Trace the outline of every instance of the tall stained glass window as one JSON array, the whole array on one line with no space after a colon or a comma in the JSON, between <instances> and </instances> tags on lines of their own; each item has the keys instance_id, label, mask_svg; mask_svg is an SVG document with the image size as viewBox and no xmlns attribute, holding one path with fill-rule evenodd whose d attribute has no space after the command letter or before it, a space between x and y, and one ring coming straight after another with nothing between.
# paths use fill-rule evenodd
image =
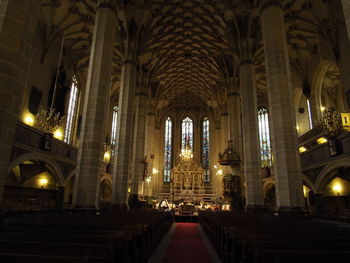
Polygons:
<instances>
[{"instance_id":1,"label":"tall stained glass window","mask_svg":"<svg viewBox=\"0 0 350 263\"><path fill-rule=\"evenodd\" d=\"M78 84L75 76L73 76L71 87L70 94L68 109L66 126L65 131L64 142L68 143L69 145L72 141L73 133L73 126L75 119L76 112L78 101Z\"/></svg>"},{"instance_id":2,"label":"tall stained glass window","mask_svg":"<svg viewBox=\"0 0 350 263\"><path fill-rule=\"evenodd\" d=\"M164 158L164 182L170 182L171 163L172 161L172 121L169 116L166 120L165 125L165 139Z\"/></svg>"},{"instance_id":3,"label":"tall stained glass window","mask_svg":"<svg viewBox=\"0 0 350 263\"><path fill-rule=\"evenodd\" d=\"M262 108L258 111L258 115L259 135L260 148L261 156L261 163L262 167L268 167L272 165L271 152L270 133L269 129L269 125L268 112L266 108Z\"/></svg>"},{"instance_id":4,"label":"tall stained glass window","mask_svg":"<svg viewBox=\"0 0 350 263\"><path fill-rule=\"evenodd\" d=\"M209 177L209 167L210 169L209 160L209 119L205 117L202 123L202 160L204 172L204 180L205 182L209 182L210 178Z\"/></svg>"},{"instance_id":5,"label":"tall stained glass window","mask_svg":"<svg viewBox=\"0 0 350 263\"><path fill-rule=\"evenodd\" d=\"M311 107L310 100L308 99L306 100L307 104L308 113L309 127L311 129L313 129L312 116Z\"/></svg>"},{"instance_id":6,"label":"tall stained glass window","mask_svg":"<svg viewBox=\"0 0 350 263\"><path fill-rule=\"evenodd\" d=\"M186 117L182 122L182 146L181 148L182 150L185 149L186 145L187 140L188 141L191 147L191 148L193 152L193 120L188 117Z\"/></svg>"},{"instance_id":7,"label":"tall stained glass window","mask_svg":"<svg viewBox=\"0 0 350 263\"><path fill-rule=\"evenodd\" d=\"M116 142L117 128L117 124L118 110L118 106L114 106L113 109L112 122L111 139L111 145L113 145L114 146Z\"/></svg>"}]
</instances>

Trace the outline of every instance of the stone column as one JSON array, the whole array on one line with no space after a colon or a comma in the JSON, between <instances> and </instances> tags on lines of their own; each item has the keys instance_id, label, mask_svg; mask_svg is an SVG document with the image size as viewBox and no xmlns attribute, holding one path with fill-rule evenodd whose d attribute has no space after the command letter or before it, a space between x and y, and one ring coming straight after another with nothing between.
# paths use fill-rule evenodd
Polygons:
<instances>
[{"instance_id":1,"label":"stone column","mask_svg":"<svg viewBox=\"0 0 350 263\"><path fill-rule=\"evenodd\" d=\"M236 152L240 154L241 149L240 145L242 142L241 135L241 127L242 129L241 119L240 114L241 116L241 106L240 95L238 91L236 90L240 87L238 87L237 88L235 84L232 85L234 85L231 89L231 90L228 94L228 106L229 128L229 140L233 140L233 144L236 151Z\"/></svg>"},{"instance_id":2,"label":"stone column","mask_svg":"<svg viewBox=\"0 0 350 263\"><path fill-rule=\"evenodd\" d=\"M152 190L153 196L158 196L160 192L161 185L163 184L163 177L162 179L163 173L163 168L160 164L160 159L163 158L162 152L160 148L162 144L163 145L165 144L161 141L164 137L161 136L161 131L160 127L155 126L155 131L154 136L155 140L154 145L154 162L153 167L155 167L158 171L158 173L154 174L152 180Z\"/></svg>"},{"instance_id":3,"label":"stone column","mask_svg":"<svg viewBox=\"0 0 350 263\"><path fill-rule=\"evenodd\" d=\"M14 139L17 122L19 118L22 95L27 85L26 81L28 77L35 38L35 33L40 5L38 1L22 0L24 1L6 0L0 1L0 150L0 206L2 201L4 186L8 172L7 171Z\"/></svg>"},{"instance_id":4,"label":"stone column","mask_svg":"<svg viewBox=\"0 0 350 263\"><path fill-rule=\"evenodd\" d=\"M243 116L242 125L244 133L243 134L244 169L246 188L246 210L261 208L263 205L263 192L262 181L259 175L260 163L260 153L258 137L257 94L257 87L256 87L254 67L251 54L251 40L242 40L241 44L240 65L240 86L242 101L242 112Z\"/></svg>"},{"instance_id":5,"label":"stone column","mask_svg":"<svg viewBox=\"0 0 350 263\"><path fill-rule=\"evenodd\" d=\"M132 136L129 136L133 126L133 112L134 92L136 85L136 49L135 42L129 39L125 59L122 68L119 96L119 109L117 129L117 140L115 152L115 164L113 170L112 204L117 207L125 208L127 204L128 194L129 166L130 162L129 160L131 147L132 147Z\"/></svg>"},{"instance_id":6,"label":"stone column","mask_svg":"<svg viewBox=\"0 0 350 263\"><path fill-rule=\"evenodd\" d=\"M145 145L146 143L145 150L145 155L147 156L148 164L148 172L151 176L151 181L150 185L152 190L155 183L156 185L156 181L157 173L153 174L154 163L155 153L154 149L155 145L155 113L153 112L149 112L147 113L146 122L146 134ZM158 172L159 174L159 168L158 170L157 168Z\"/></svg>"},{"instance_id":7,"label":"stone column","mask_svg":"<svg viewBox=\"0 0 350 263\"><path fill-rule=\"evenodd\" d=\"M347 28L349 42L350 40L350 1L346 0L341 0L343 8L344 15L345 19L346 26Z\"/></svg>"},{"instance_id":8,"label":"stone column","mask_svg":"<svg viewBox=\"0 0 350 263\"><path fill-rule=\"evenodd\" d=\"M97 189L101 172L101 166L103 158L103 145L105 140L106 124L106 119L110 94L111 77L112 69L112 60L114 45L116 22L116 15L115 8L111 1L99 1L97 7L92 45L91 47L90 58L83 111L82 128L82 136L77 160L76 175L74 190L73 204L78 207L91 208L95 208L98 203Z\"/></svg>"},{"instance_id":9,"label":"stone column","mask_svg":"<svg viewBox=\"0 0 350 263\"><path fill-rule=\"evenodd\" d=\"M304 206L300 162L298 151L298 142L292 92L290 66L286 38L283 7L281 1L271 0L263 0L261 10L261 18L264 48L267 74L268 86L269 112L272 144L274 151L274 171L276 183L276 195L277 209L280 211L287 211L298 210Z\"/></svg>"},{"instance_id":10,"label":"stone column","mask_svg":"<svg viewBox=\"0 0 350 263\"><path fill-rule=\"evenodd\" d=\"M219 151L222 153L224 152L227 147L228 143L227 142L229 138L229 129L228 131L229 125L229 121L228 114L229 113L225 112L221 114L220 119L220 128L221 132L220 141L220 147Z\"/></svg>"},{"instance_id":11,"label":"stone column","mask_svg":"<svg viewBox=\"0 0 350 263\"><path fill-rule=\"evenodd\" d=\"M131 185L131 196L132 204L136 205L140 195L142 195L143 191L144 182L146 174L145 173L145 161L144 163L145 155L145 146L146 124L147 100L147 92L139 92L136 96L136 101L137 103L135 115L134 136L132 156L132 160L131 175L132 180Z\"/></svg>"}]
</instances>

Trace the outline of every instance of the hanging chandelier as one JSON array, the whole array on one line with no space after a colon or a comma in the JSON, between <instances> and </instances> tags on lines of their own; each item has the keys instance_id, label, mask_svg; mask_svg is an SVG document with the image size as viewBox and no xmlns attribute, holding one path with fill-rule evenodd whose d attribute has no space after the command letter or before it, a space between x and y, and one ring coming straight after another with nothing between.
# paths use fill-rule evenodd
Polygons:
<instances>
[{"instance_id":1,"label":"hanging chandelier","mask_svg":"<svg viewBox=\"0 0 350 263\"><path fill-rule=\"evenodd\" d=\"M181 150L180 156L181 160L188 161L192 160L193 159L193 155L191 147L188 140L186 142L185 148Z\"/></svg>"}]
</instances>

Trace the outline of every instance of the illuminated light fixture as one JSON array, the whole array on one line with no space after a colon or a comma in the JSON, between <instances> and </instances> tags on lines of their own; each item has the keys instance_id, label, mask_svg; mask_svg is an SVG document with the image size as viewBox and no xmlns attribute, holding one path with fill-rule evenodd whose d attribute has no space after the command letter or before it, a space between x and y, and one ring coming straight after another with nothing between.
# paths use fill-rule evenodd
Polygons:
<instances>
[{"instance_id":1,"label":"illuminated light fixture","mask_svg":"<svg viewBox=\"0 0 350 263\"><path fill-rule=\"evenodd\" d=\"M303 185L303 189L304 197L307 197L309 192L309 188L307 186Z\"/></svg>"},{"instance_id":2,"label":"illuminated light fixture","mask_svg":"<svg viewBox=\"0 0 350 263\"><path fill-rule=\"evenodd\" d=\"M23 118L23 122L28 125L30 126L34 126L35 120L33 115L29 113L26 113Z\"/></svg>"},{"instance_id":3,"label":"illuminated light fixture","mask_svg":"<svg viewBox=\"0 0 350 263\"><path fill-rule=\"evenodd\" d=\"M217 173L218 175L222 175L223 173L223 171L221 169L217 171Z\"/></svg>"},{"instance_id":4,"label":"illuminated light fixture","mask_svg":"<svg viewBox=\"0 0 350 263\"><path fill-rule=\"evenodd\" d=\"M332 187L335 192L339 195L340 195L341 190L342 192L342 188L341 184L337 183L338 184L334 184L333 187Z\"/></svg>"},{"instance_id":5,"label":"illuminated light fixture","mask_svg":"<svg viewBox=\"0 0 350 263\"><path fill-rule=\"evenodd\" d=\"M217 169L219 167L216 165L214 165L214 169Z\"/></svg>"},{"instance_id":6,"label":"illuminated light fixture","mask_svg":"<svg viewBox=\"0 0 350 263\"><path fill-rule=\"evenodd\" d=\"M155 168L153 168L152 171L153 174L158 174L159 171Z\"/></svg>"},{"instance_id":7,"label":"illuminated light fixture","mask_svg":"<svg viewBox=\"0 0 350 263\"><path fill-rule=\"evenodd\" d=\"M328 141L325 137L321 137L317 139L317 143L319 144L323 144L328 142Z\"/></svg>"},{"instance_id":8,"label":"illuminated light fixture","mask_svg":"<svg viewBox=\"0 0 350 263\"><path fill-rule=\"evenodd\" d=\"M63 140L64 136L63 132L61 128L60 128L55 131L53 137L54 135L54 138L61 140Z\"/></svg>"},{"instance_id":9,"label":"illuminated light fixture","mask_svg":"<svg viewBox=\"0 0 350 263\"><path fill-rule=\"evenodd\" d=\"M302 153L306 152L307 150L307 148L303 146L301 147L299 147L299 152Z\"/></svg>"},{"instance_id":10,"label":"illuminated light fixture","mask_svg":"<svg viewBox=\"0 0 350 263\"><path fill-rule=\"evenodd\" d=\"M343 129L350 132L350 113L341 113L342 125Z\"/></svg>"},{"instance_id":11,"label":"illuminated light fixture","mask_svg":"<svg viewBox=\"0 0 350 263\"><path fill-rule=\"evenodd\" d=\"M39 180L39 185L40 183L41 188L43 188L48 184L48 180L45 178L43 178Z\"/></svg>"},{"instance_id":12,"label":"illuminated light fixture","mask_svg":"<svg viewBox=\"0 0 350 263\"><path fill-rule=\"evenodd\" d=\"M191 148L191 147L188 141L187 141L184 149L182 149L180 154L180 158L185 161L189 161L192 160L193 156L193 154Z\"/></svg>"},{"instance_id":13,"label":"illuminated light fixture","mask_svg":"<svg viewBox=\"0 0 350 263\"><path fill-rule=\"evenodd\" d=\"M107 144L104 144L104 149L103 162L107 164L109 164L111 160L111 157L112 153L111 155L112 150L111 149L111 145Z\"/></svg>"},{"instance_id":14,"label":"illuminated light fixture","mask_svg":"<svg viewBox=\"0 0 350 263\"><path fill-rule=\"evenodd\" d=\"M323 106L321 106L321 112L325 111L326 108Z\"/></svg>"},{"instance_id":15,"label":"illuminated light fixture","mask_svg":"<svg viewBox=\"0 0 350 263\"><path fill-rule=\"evenodd\" d=\"M296 129L299 133L300 128L297 124Z\"/></svg>"},{"instance_id":16,"label":"illuminated light fixture","mask_svg":"<svg viewBox=\"0 0 350 263\"><path fill-rule=\"evenodd\" d=\"M149 183L151 182L151 177L150 176L146 178L146 182Z\"/></svg>"}]
</instances>

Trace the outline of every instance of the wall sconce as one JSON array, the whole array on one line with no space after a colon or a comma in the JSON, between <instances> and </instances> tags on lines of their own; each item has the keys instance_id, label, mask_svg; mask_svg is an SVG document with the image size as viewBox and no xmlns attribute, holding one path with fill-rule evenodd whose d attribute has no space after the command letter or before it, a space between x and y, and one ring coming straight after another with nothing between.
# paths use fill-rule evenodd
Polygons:
<instances>
[{"instance_id":1,"label":"wall sconce","mask_svg":"<svg viewBox=\"0 0 350 263\"><path fill-rule=\"evenodd\" d=\"M34 115L30 113L27 113L23 115L23 122L26 124L30 126L34 126L35 122L35 120Z\"/></svg>"},{"instance_id":2,"label":"wall sconce","mask_svg":"<svg viewBox=\"0 0 350 263\"><path fill-rule=\"evenodd\" d=\"M299 153L303 153L307 151L307 148L303 146L301 147L299 147Z\"/></svg>"},{"instance_id":3,"label":"wall sconce","mask_svg":"<svg viewBox=\"0 0 350 263\"><path fill-rule=\"evenodd\" d=\"M342 186L338 183L334 185L333 185L332 189L333 187L333 189L337 194L339 197L341 190L342 192Z\"/></svg>"},{"instance_id":4,"label":"wall sconce","mask_svg":"<svg viewBox=\"0 0 350 263\"><path fill-rule=\"evenodd\" d=\"M106 151L104 152L103 161L108 164L109 162L110 164L111 156L111 155L109 151Z\"/></svg>"},{"instance_id":5,"label":"wall sconce","mask_svg":"<svg viewBox=\"0 0 350 263\"><path fill-rule=\"evenodd\" d=\"M217 171L217 175L222 175L223 173L223 171L221 169Z\"/></svg>"},{"instance_id":6,"label":"wall sconce","mask_svg":"<svg viewBox=\"0 0 350 263\"><path fill-rule=\"evenodd\" d=\"M320 110L322 111L320 112L324 112L326 108L323 106L321 106Z\"/></svg>"},{"instance_id":7,"label":"wall sconce","mask_svg":"<svg viewBox=\"0 0 350 263\"><path fill-rule=\"evenodd\" d=\"M151 181L151 176L150 176L146 178L146 182L149 184Z\"/></svg>"},{"instance_id":8,"label":"wall sconce","mask_svg":"<svg viewBox=\"0 0 350 263\"><path fill-rule=\"evenodd\" d=\"M62 129L63 128L59 128L54 132L53 137L59 140L63 140L64 136Z\"/></svg>"},{"instance_id":9,"label":"wall sconce","mask_svg":"<svg viewBox=\"0 0 350 263\"><path fill-rule=\"evenodd\" d=\"M349 132L350 132L350 113L341 113L342 123L342 125L343 129Z\"/></svg>"},{"instance_id":10,"label":"wall sconce","mask_svg":"<svg viewBox=\"0 0 350 263\"><path fill-rule=\"evenodd\" d=\"M323 144L328 142L328 141L325 137L321 137L317 139L317 143L319 144Z\"/></svg>"},{"instance_id":11,"label":"wall sconce","mask_svg":"<svg viewBox=\"0 0 350 263\"><path fill-rule=\"evenodd\" d=\"M158 174L159 171L155 168L152 169L152 174Z\"/></svg>"},{"instance_id":12,"label":"wall sconce","mask_svg":"<svg viewBox=\"0 0 350 263\"><path fill-rule=\"evenodd\" d=\"M216 165L213 166L215 170L216 169L219 167Z\"/></svg>"},{"instance_id":13,"label":"wall sconce","mask_svg":"<svg viewBox=\"0 0 350 263\"><path fill-rule=\"evenodd\" d=\"M47 186L48 182L49 181L45 178L41 178L39 181L39 184L41 188L45 188Z\"/></svg>"}]
</instances>

